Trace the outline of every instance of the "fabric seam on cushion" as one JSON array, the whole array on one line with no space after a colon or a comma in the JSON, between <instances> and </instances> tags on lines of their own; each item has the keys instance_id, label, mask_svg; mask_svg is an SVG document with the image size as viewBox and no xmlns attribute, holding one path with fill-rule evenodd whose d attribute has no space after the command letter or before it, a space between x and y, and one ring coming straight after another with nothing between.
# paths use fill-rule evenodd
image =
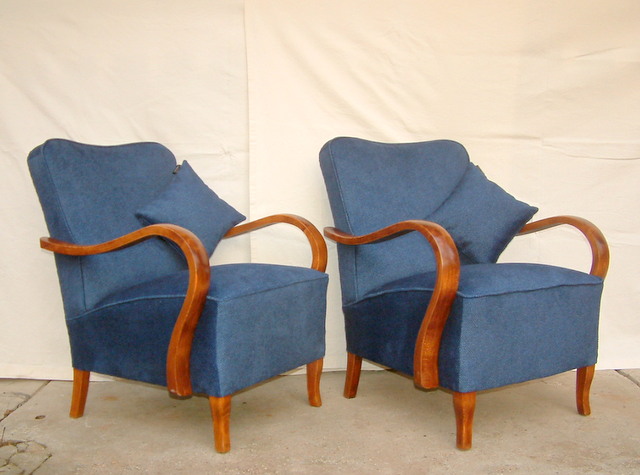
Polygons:
<instances>
[{"instance_id":1,"label":"fabric seam on cushion","mask_svg":"<svg viewBox=\"0 0 640 475\"><path fill-rule=\"evenodd\" d=\"M73 243L75 243L75 239L72 232L71 228L69 225L68 219L63 207L62 207L58 191L58 186L51 172L46 154L44 152L47 147L46 143L43 148L43 160L50 182L54 185L55 193L55 198L62 215L64 222L66 228Z\"/></svg>"},{"instance_id":2,"label":"fabric seam on cushion","mask_svg":"<svg viewBox=\"0 0 640 475\"><path fill-rule=\"evenodd\" d=\"M119 305L138 302L148 300L172 299L177 298L184 300L186 298L186 294L166 294L164 295L158 295L139 297L121 300L97 307L76 316L67 319L68 322L83 318L95 312L113 307ZM304 283L312 282L320 279L319 278L309 279L299 281L273 288L249 293L230 298L215 298L207 295L206 300L217 302L225 302L233 300L237 298L256 295L277 289L281 289ZM323 273L323 279L327 275Z\"/></svg>"},{"instance_id":3,"label":"fabric seam on cushion","mask_svg":"<svg viewBox=\"0 0 640 475\"><path fill-rule=\"evenodd\" d=\"M341 182L335 163L335 158L333 152L333 145L335 141L332 141L329 148L330 162L332 168L335 176L338 189L338 193L347 224L350 233L352 233L352 228L348 211L343 198L343 187L341 186ZM358 250L358 246L354 246L353 260L355 287L355 298L357 301L360 294L360 280L358 277L358 261L357 256Z\"/></svg>"},{"instance_id":4,"label":"fabric seam on cushion","mask_svg":"<svg viewBox=\"0 0 640 475\"><path fill-rule=\"evenodd\" d=\"M474 299L497 296L533 292L543 290L549 290L566 287L598 286L602 285L602 281L598 283L584 283L572 285L573 284L564 284L556 285L534 289L507 291L483 294L485 295L467 295L463 294L458 291L456 292L456 296L460 296L469 299ZM414 287L416 288L407 288L385 291L367 295L362 299L354 303L359 303L370 298L373 298L393 293L402 292L433 292L434 289L420 288Z\"/></svg>"},{"instance_id":5,"label":"fabric seam on cushion","mask_svg":"<svg viewBox=\"0 0 640 475\"><path fill-rule=\"evenodd\" d=\"M321 276L316 277L289 283L285 285L282 285L268 289L259 290L229 298L219 299L221 298L216 299L208 295L207 296L207 300L210 300L220 302L225 302L236 299L242 297L257 295L275 290L283 289L286 288L305 283L313 282L321 279L325 279L329 276L325 273L321 273Z\"/></svg>"},{"instance_id":6,"label":"fabric seam on cushion","mask_svg":"<svg viewBox=\"0 0 640 475\"><path fill-rule=\"evenodd\" d=\"M436 213L449 199L458 188L461 184L465 176L469 173L470 169L473 165L467 160L467 166L465 171L445 199L424 219L428 221L428 217Z\"/></svg>"},{"instance_id":7,"label":"fabric seam on cushion","mask_svg":"<svg viewBox=\"0 0 640 475\"><path fill-rule=\"evenodd\" d=\"M335 165L335 161L333 151L333 141L329 149L331 160L331 165L333 169L339 191L339 195L343 210L344 210L345 216L347 223L350 232L352 232L352 226L350 222L350 219L348 211L343 199L343 188L341 185L341 181Z\"/></svg>"},{"instance_id":8,"label":"fabric seam on cushion","mask_svg":"<svg viewBox=\"0 0 640 475\"><path fill-rule=\"evenodd\" d=\"M46 171L50 181L54 187L55 191L55 198L63 218L65 226L71 239L72 243L77 243L69 224L67 216L61 204L58 190L58 186L55 181L51 172L45 150L48 146L49 141L44 144L42 151L43 159ZM82 286L82 296L83 306L85 310L87 309L86 296L86 289L83 265L83 258L80 256L74 256L78 257Z\"/></svg>"},{"instance_id":9,"label":"fabric seam on cushion","mask_svg":"<svg viewBox=\"0 0 640 475\"><path fill-rule=\"evenodd\" d=\"M97 307L78 315L67 319L67 323L68 322L74 321L88 316L96 312L124 304L133 303L142 301L146 301L178 298L184 300L186 297L186 295L155 295L148 297L140 297L129 299L122 300Z\"/></svg>"},{"instance_id":10,"label":"fabric seam on cushion","mask_svg":"<svg viewBox=\"0 0 640 475\"><path fill-rule=\"evenodd\" d=\"M467 174L469 173L470 169L474 165L469 161L467 161L467 166L465 171L460 178L446 198L440 203L438 207L431 212L428 216L424 218L427 221L434 222L429 220L429 217L436 213L451 197L459 187ZM470 256L456 244L456 249L458 253L463 255L472 262L476 262L476 259ZM447 232L449 234L450 234L448 230L443 227Z\"/></svg>"}]
</instances>

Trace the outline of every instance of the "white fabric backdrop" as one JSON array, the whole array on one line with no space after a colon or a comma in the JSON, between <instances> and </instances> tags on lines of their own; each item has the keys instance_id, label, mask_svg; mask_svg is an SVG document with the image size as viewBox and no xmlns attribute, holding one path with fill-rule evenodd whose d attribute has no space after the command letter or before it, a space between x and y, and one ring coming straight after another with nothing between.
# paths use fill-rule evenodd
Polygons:
<instances>
[{"instance_id":1,"label":"white fabric backdrop","mask_svg":"<svg viewBox=\"0 0 640 475\"><path fill-rule=\"evenodd\" d=\"M87 143L114 144L150 140L168 145L179 161L186 159L210 186L243 213L248 212L248 184L246 66L242 0L191 0L182 3L171 0L0 0L0 154L3 182L0 195L0 377L65 378L71 376L69 350L52 254L39 249L38 238L48 234L26 164L27 152L50 137L62 137ZM249 259L249 241L243 237L223 242L213 258L217 261Z\"/></svg>"},{"instance_id":2,"label":"white fabric backdrop","mask_svg":"<svg viewBox=\"0 0 640 475\"><path fill-rule=\"evenodd\" d=\"M640 7L635 0L542 2L530 0L477 2L414 0L194 0L179 2L166 0L0 0L0 159L4 179L0 193L0 377L69 378L69 352L53 257L38 248L38 238L47 232L26 165L27 152L50 136L103 145L153 139L165 144L182 160L186 159L221 196L251 218L282 211L300 213L321 228L332 223L317 160L320 145L336 135L351 135L386 141L407 141L449 138L461 141L488 175L518 197L540 207L540 217L562 213L583 215L598 224L609 238L613 257L602 310L600 367L640 367L640 324L634 313L640 304L640 291L636 268L639 260L638 158L640 154ZM222 243L213 258L216 263L249 259L306 265L309 249L296 230L278 226ZM565 229L519 239L503 258L550 262L588 269L586 247L577 234ZM344 345L335 250L330 244L330 286L326 368L344 368Z\"/></svg>"},{"instance_id":3,"label":"white fabric backdrop","mask_svg":"<svg viewBox=\"0 0 640 475\"><path fill-rule=\"evenodd\" d=\"M572 213L590 219L601 227L611 244L612 260L602 308L600 368L636 367L640 366L640 320L636 317L640 301L640 284L636 273L640 258L639 212L640 102L640 4L634 0L600 1L569 0L565 1L495 0L482 2L421 0L246 0L245 5L249 78L251 211L259 215L288 205L321 227L333 224L316 158L321 145L334 136L347 135L392 142L449 138L462 142L485 172L514 195L539 207L539 217ZM520 238L502 259L564 264L588 271L590 259L582 237L568 228ZM331 245L327 367L344 366L344 349L335 248ZM252 248L256 259L272 256L265 237L255 237Z\"/></svg>"}]
</instances>

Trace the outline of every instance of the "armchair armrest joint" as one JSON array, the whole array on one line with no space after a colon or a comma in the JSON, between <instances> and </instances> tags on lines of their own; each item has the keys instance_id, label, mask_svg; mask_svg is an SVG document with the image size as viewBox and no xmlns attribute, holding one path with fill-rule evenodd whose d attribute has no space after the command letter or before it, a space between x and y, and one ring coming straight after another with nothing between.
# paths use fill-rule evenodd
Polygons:
<instances>
[{"instance_id":1,"label":"armchair armrest joint","mask_svg":"<svg viewBox=\"0 0 640 475\"><path fill-rule=\"evenodd\" d=\"M155 224L143 228L110 241L93 245L80 245L64 242L54 238L44 237L40 239L41 248L55 252L75 256L84 256L116 251L136 244L155 236L160 236L175 242L183 252L188 263L189 275L189 282L186 296L173 330L168 350L167 361L167 386L170 392L180 396L188 396L192 394L190 375L190 363L191 347L195 330L206 300L210 282L210 267L207 253L202 243L193 233L181 227L170 224Z\"/></svg>"},{"instance_id":2,"label":"armchair armrest joint","mask_svg":"<svg viewBox=\"0 0 640 475\"><path fill-rule=\"evenodd\" d=\"M228 238L239 235L276 224L283 223L290 224L302 230L306 237L311 248L312 256L312 262L310 267L321 272L325 271L327 264L327 249L326 244L322 236L316 227L309 221L303 217L292 214L276 214L238 225L231 229L225 234L224 238Z\"/></svg>"},{"instance_id":3,"label":"armchair armrest joint","mask_svg":"<svg viewBox=\"0 0 640 475\"><path fill-rule=\"evenodd\" d=\"M432 297L427 308L417 337L414 355L414 381L417 385L427 388L433 388L439 386L438 361L440 344L442 333L458 288L460 269L460 263L458 253L454 241L446 230L438 224L422 220L408 220L399 222L365 235L355 236L331 227L325 228L324 232L327 237L341 244L350 245L372 244L397 237L413 231L418 232L424 236L432 247L436 261L437 277Z\"/></svg>"},{"instance_id":4,"label":"armchair armrest joint","mask_svg":"<svg viewBox=\"0 0 640 475\"><path fill-rule=\"evenodd\" d=\"M592 263L590 273L604 279L608 271L610 256L607 242L602 232L591 222L583 218L565 215L547 218L532 222L525 225L518 234L521 235L529 234L561 225L568 225L572 226L581 232L587 240L590 246L592 253Z\"/></svg>"}]
</instances>

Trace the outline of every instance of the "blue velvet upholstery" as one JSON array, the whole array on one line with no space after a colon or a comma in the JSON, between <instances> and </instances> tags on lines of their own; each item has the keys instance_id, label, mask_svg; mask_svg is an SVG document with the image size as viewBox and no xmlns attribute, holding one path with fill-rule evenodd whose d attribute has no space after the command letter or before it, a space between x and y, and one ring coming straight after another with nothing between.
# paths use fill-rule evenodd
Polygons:
<instances>
[{"instance_id":1,"label":"blue velvet upholstery","mask_svg":"<svg viewBox=\"0 0 640 475\"><path fill-rule=\"evenodd\" d=\"M246 264L212 266L211 283L205 307L196 330L191 357L191 379L194 391L213 396L224 396L273 376L319 359L324 355L324 346L327 275L312 269L266 264ZM152 239L124 249L100 255L83 257L55 256L62 291L74 367L79 370L92 371L162 385L166 384L166 355L173 327L185 297L189 277L185 259L162 239ZM173 172L177 164L172 153L160 144L146 143L112 146L94 146L54 138L34 149L29 156L28 163L51 237L77 244L98 244L143 227L135 215L139 210L173 212L185 203L171 209L166 189L175 200L194 199L194 206L203 207L192 218L222 223L215 238L242 215L222 205L222 216L217 216L221 204L214 199L214 207L205 207L212 197L184 167L176 176L188 179L177 184ZM185 196L172 194L186 184Z\"/></svg>"},{"instance_id":2,"label":"blue velvet upholstery","mask_svg":"<svg viewBox=\"0 0 640 475\"><path fill-rule=\"evenodd\" d=\"M325 348L324 338L326 275L309 268L249 263L212 266L212 281L206 303L195 334L191 358L191 374L194 391L219 397L228 395L251 385L323 357ZM90 310L68 320L73 367L166 386L166 356L172 329L186 293L188 274L183 270L109 295Z\"/></svg>"},{"instance_id":3,"label":"blue velvet upholstery","mask_svg":"<svg viewBox=\"0 0 640 475\"><path fill-rule=\"evenodd\" d=\"M201 240L210 256L226 232L234 226L246 218L223 200L200 179L188 162L184 161L181 166L176 169L168 186L153 200L135 212L136 217L145 225L161 223L172 223L186 228L193 232ZM176 245L177 252L181 252Z\"/></svg>"},{"instance_id":4,"label":"blue velvet upholstery","mask_svg":"<svg viewBox=\"0 0 640 475\"><path fill-rule=\"evenodd\" d=\"M42 207L51 237L78 244L95 244L119 237L140 228L141 224L135 216L135 211L156 197L169 183L176 165L174 155L160 144L142 143L117 146L96 146L77 143L65 140L53 139L35 148L29 155L28 164ZM159 277L185 268L184 260L160 239L153 239L115 253L78 258L55 255L66 315L73 316L94 307L96 303L112 292L132 286L139 282Z\"/></svg>"},{"instance_id":5,"label":"blue velvet upholstery","mask_svg":"<svg viewBox=\"0 0 640 475\"><path fill-rule=\"evenodd\" d=\"M330 140L320 151L320 161L336 228L354 235L366 234L400 221L412 219L434 220L449 230L458 247L461 263L459 288L443 334L439 355L440 386L459 392L472 392L541 377L596 363L599 310L603 282L601 278L573 270L538 264L496 264L499 254L537 209L517 200L490 181L471 163L465 150L460 144L444 140L416 143L388 144L343 137ZM433 253L426 239L416 232L374 244L354 246L337 244L348 352L408 374L413 374L413 360L417 334L433 291L435 268Z\"/></svg>"},{"instance_id":6,"label":"blue velvet upholstery","mask_svg":"<svg viewBox=\"0 0 640 475\"><path fill-rule=\"evenodd\" d=\"M425 219L437 222L449 230L457 245L463 263L495 262L506 246L537 209L517 200L486 178L478 168L470 163L466 150L458 143L446 140L417 143L388 144L343 137L329 141L320 151L320 162L330 200L335 226L344 231L355 235L368 233L399 221L411 219ZM430 248L424 245L424 238L413 233L375 246L348 247L338 246L341 283L344 303L357 301L369 291L389 281L436 269ZM415 259L397 259L400 255L415 256Z\"/></svg>"},{"instance_id":7,"label":"blue velvet upholstery","mask_svg":"<svg viewBox=\"0 0 640 475\"><path fill-rule=\"evenodd\" d=\"M343 231L356 235L368 233L402 220L411 219L422 219L435 211L447 198L466 172L469 162L468 155L462 146L454 142L444 140L418 144L386 144L348 138L337 138L326 143L320 153L320 162L328 193L335 226ZM340 275L343 303L347 304L359 300L369 291L390 281L435 269L430 248L424 245L424 238L412 233L400 238L372 246L338 246ZM398 259L399 255L413 256L409 259Z\"/></svg>"},{"instance_id":8,"label":"blue velvet upholstery","mask_svg":"<svg viewBox=\"0 0 640 475\"><path fill-rule=\"evenodd\" d=\"M532 264L474 264L462 266L459 288L443 334L439 358L440 386L459 392L471 392L547 376L596 363L597 355L598 313L603 280L588 274L552 266ZM435 272L413 276L386 284L358 302L344 307L348 351L378 363L412 375L416 337L433 291Z\"/></svg>"}]
</instances>

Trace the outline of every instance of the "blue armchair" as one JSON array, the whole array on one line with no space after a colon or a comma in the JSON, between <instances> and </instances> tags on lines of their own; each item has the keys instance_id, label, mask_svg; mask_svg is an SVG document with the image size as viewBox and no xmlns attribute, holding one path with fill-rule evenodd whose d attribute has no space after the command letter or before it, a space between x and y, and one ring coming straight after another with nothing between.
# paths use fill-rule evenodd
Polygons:
<instances>
[{"instance_id":1,"label":"blue armchair","mask_svg":"<svg viewBox=\"0 0 640 475\"><path fill-rule=\"evenodd\" d=\"M389 144L343 137L330 140L320 151L320 161L336 228L325 228L325 235L337 242L337 246L348 355L344 396L355 397L363 358L412 376L417 387L444 388L452 392L457 425L457 448L471 449L476 392L577 369L577 411L584 415L590 414L589 391L596 362L600 298L609 260L607 243L598 229L584 219L564 215L528 223L538 209L517 200L488 179L478 167L470 163L466 150L459 143L443 140L415 143ZM514 235L533 232L562 224L572 225L584 234L592 249L592 266L590 274L548 265L517 263L495 263Z\"/></svg>"},{"instance_id":2,"label":"blue armchair","mask_svg":"<svg viewBox=\"0 0 640 475\"><path fill-rule=\"evenodd\" d=\"M321 406L319 385L325 348L326 264L326 245L319 231L305 219L292 215L276 215L239 225L245 218L206 186L186 161L177 167L174 154L158 143L141 143L113 146L94 146L54 138L35 148L29 155L28 164L51 237L41 239L41 247L54 252L70 341L74 378L70 417L83 416L90 371L168 387L171 394L188 397L196 392L208 396L213 418L215 447L219 453L230 450L229 422L232 395L240 390L306 364L308 397L311 406ZM220 239L232 237L277 223L288 223L301 229L311 245L311 268L255 263L224 264L210 267L209 258Z\"/></svg>"}]
</instances>

